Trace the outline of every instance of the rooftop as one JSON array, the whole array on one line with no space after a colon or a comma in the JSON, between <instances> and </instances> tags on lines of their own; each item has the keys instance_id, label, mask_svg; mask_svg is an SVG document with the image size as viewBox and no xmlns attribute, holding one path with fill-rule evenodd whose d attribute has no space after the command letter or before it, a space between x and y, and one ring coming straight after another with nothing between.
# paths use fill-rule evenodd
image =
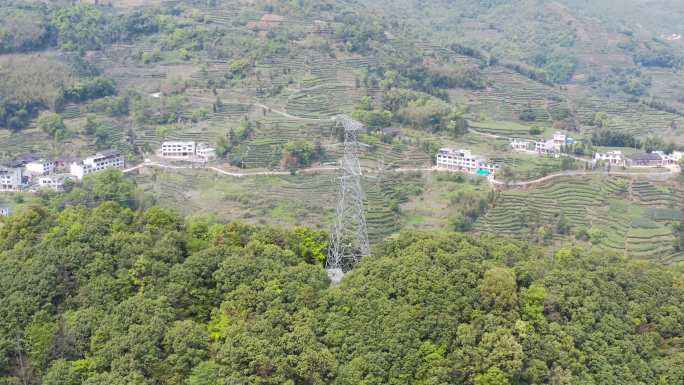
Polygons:
<instances>
[{"instance_id":1,"label":"rooftop","mask_svg":"<svg viewBox=\"0 0 684 385\"><path fill-rule=\"evenodd\" d=\"M96 153L95 156L96 157L104 157L115 156L119 156L121 155L119 151L114 149L110 149L108 150L104 150Z\"/></svg>"},{"instance_id":2,"label":"rooftop","mask_svg":"<svg viewBox=\"0 0 684 385\"><path fill-rule=\"evenodd\" d=\"M162 144L162 146L167 145L193 145L197 142L193 141L164 141Z\"/></svg>"},{"instance_id":3,"label":"rooftop","mask_svg":"<svg viewBox=\"0 0 684 385\"><path fill-rule=\"evenodd\" d=\"M27 162L30 163L44 163L48 162L49 163L54 161L50 159L40 158L39 159L35 159L31 161Z\"/></svg>"},{"instance_id":4,"label":"rooftop","mask_svg":"<svg viewBox=\"0 0 684 385\"><path fill-rule=\"evenodd\" d=\"M628 158L634 161L658 161L662 160L661 156L657 154L653 153L639 153L637 154L633 154L628 156Z\"/></svg>"},{"instance_id":5,"label":"rooftop","mask_svg":"<svg viewBox=\"0 0 684 385\"><path fill-rule=\"evenodd\" d=\"M467 155L471 155L471 151L470 150L462 149L458 149L458 150L450 148L441 148L439 151L440 153L455 154L455 153Z\"/></svg>"}]
</instances>

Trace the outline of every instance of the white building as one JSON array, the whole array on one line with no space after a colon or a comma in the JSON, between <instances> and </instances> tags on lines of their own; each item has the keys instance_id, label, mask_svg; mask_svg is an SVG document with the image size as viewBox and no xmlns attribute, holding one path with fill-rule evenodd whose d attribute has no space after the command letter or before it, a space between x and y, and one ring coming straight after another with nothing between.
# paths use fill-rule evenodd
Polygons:
<instances>
[{"instance_id":1,"label":"white building","mask_svg":"<svg viewBox=\"0 0 684 385\"><path fill-rule=\"evenodd\" d=\"M216 151L215 149L203 143L201 143L197 145L196 150L196 155L198 159L202 161L207 162L214 160L217 158Z\"/></svg>"},{"instance_id":2,"label":"white building","mask_svg":"<svg viewBox=\"0 0 684 385\"><path fill-rule=\"evenodd\" d=\"M195 156L196 152L196 143L193 141L170 141L168 142L163 142L161 146L160 155L163 157L184 159L188 159Z\"/></svg>"},{"instance_id":3,"label":"white building","mask_svg":"<svg viewBox=\"0 0 684 385\"><path fill-rule=\"evenodd\" d=\"M52 175L42 176L38 178L37 188L42 189L48 189L59 190L63 189L64 183L68 180L72 179L74 177L69 174L54 174Z\"/></svg>"},{"instance_id":4,"label":"white building","mask_svg":"<svg viewBox=\"0 0 684 385\"><path fill-rule=\"evenodd\" d=\"M653 153L658 155L661 156L662 160L663 166L672 165L677 165L684 156L684 152L676 151L672 152L671 154L667 154L666 155L664 151L654 151Z\"/></svg>"},{"instance_id":5,"label":"white building","mask_svg":"<svg viewBox=\"0 0 684 385\"><path fill-rule=\"evenodd\" d=\"M162 143L161 148L158 153L162 157L181 160L185 160L197 162L208 162L216 159L216 150L204 143L197 143L193 141L171 141Z\"/></svg>"},{"instance_id":6,"label":"white building","mask_svg":"<svg viewBox=\"0 0 684 385\"><path fill-rule=\"evenodd\" d=\"M559 148L557 148L555 140L551 139L546 141L534 141L535 147L535 152L541 155L555 156L556 157L558 156Z\"/></svg>"},{"instance_id":7,"label":"white building","mask_svg":"<svg viewBox=\"0 0 684 385\"><path fill-rule=\"evenodd\" d=\"M11 215L11 209L8 207L0 207L0 217L7 217Z\"/></svg>"},{"instance_id":8,"label":"white building","mask_svg":"<svg viewBox=\"0 0 684 385\"><path fill-rule=\"evenodd\" d=\"M16 191L20 190L23 183L23 170L20 168L4 167L0 167L0 191Z\"/></svg>"},{"instance_id":9,"label":"white building","mask_svg":"<svg viewBox=\"0 0 684 385\"><path fill-rule=\"evenodd\" d=\"M611 165L620 166L625 166L625 159L623 153L620 151L608 151L610 152L603 153L595 152L593 159L594 163L603 162Z\"/></svg>"},{"instance_id":10,"label":"white building","mask_svg":"<svg viewBox=\"0 0 684 385\"><path fill-rule=\"evenodd\" d=\"M568 144L568 136L560 132L556 132L558 133L555 133L552 140L553 140L553 144L554 148L558 151L560 151L562 147Z\"/></svg>"},{"instance_id":11,"label":"white building","mask_svg":"<svg viewBox=\"0 0 684 385\"><path fill-rule=\"evenodd\" d=\"M465 171L466 172L475 172L480 164L478 157L474 156L469 150L455 150L448 148L441 148L437 154L436 161L437 166L448 169Z\"/></svg>"},{"instance_id":12,"label":"white building","mask_svg":"<svg viewBox=\"0 0 684 385\"><path fill-rule=\"evenodd\" d=\"M483 175L487 175L495 172L499 168L495 164L487 162L486 160L481 157L475 155L469 150L459 149L461 150L456 150L449 148L441 148L437 154L436 159L436 163L437 167L452 170L462 171L468 173L475 173L482 172Z\"/></svg>"},{"instance_id":13,"label":"white building","mask_svg":"<svg viewBox=\"0 0 684 385\"><path fill-rule=\"evenodd\" d=\"M33 161L26 164L25 168L26 168L27 173L34 175L48 175L54 173L56 168L56 162L50 160L41 159Z\"/></svg>"},{"instance_id":14,"label":"white building","mask_svg":"<svg viewBox=\"0 0 684 385\"><path fill-rule=\"evenodd\" d=\"M536 141L524 139L512 139L509 146L514 150L519 151L536 152L537 154L558 157L564 146L574 143L574 140L561 132L554 133L553 139Z\"/></svg>"},{"instance_id":15,"label":"white building","mask_svg":"<svg viewBox=\"0 0 684 385\"><path fill-rule=\"evenodd\" d=\"M511 140L510 145L513 150L522 151L529 151L530 147L531 141L524 139L519 139L515 138Z\"/></svg>"},{"instance_id":16,"label":"white building","mask_svg":"<svg viewBox=\"0 0 684 385\"><path fill-rule=\"evenodd\" d=\"M499 170L500 166L492 162L481 162L479 166L479 170L478 172L484 175L493 174L494 174Z\"/></svg>"},{"instance_id":17,"label":"white building","mask_svg":"<svg viewBox=\"0 0 684 385\"><path fill-rule=\"evenodd\" d=\"M72 163L70 167L70 173L80 180L87 175L110 168L123 169L125 165L123 156L117 150L106 150L84 159L83 161L76 163Z\"/></svg>"}]
</instances>

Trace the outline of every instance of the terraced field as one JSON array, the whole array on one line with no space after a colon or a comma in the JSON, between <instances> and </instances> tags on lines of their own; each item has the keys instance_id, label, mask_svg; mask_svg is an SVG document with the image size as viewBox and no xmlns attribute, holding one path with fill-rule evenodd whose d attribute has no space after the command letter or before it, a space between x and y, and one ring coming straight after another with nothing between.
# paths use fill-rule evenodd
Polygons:
<instances>
[{"instance_id":1,"label":"terraced field","mask_svg":"<svg viewBox=\"0 0 684 385\"><path fill-rule=\"evenodd\" d=\"M147 170L134 177L143 190L154 195L158 204L178 210L187 215L200 215L215 214L225 220L236 220L251 223L265 223L283 226L306 225L315 228L328 230L331 222L337 190L337 182L334 174L328 173L287 176L269 176L249 178L232 178L218 175L208 170L196 169L192 170ZM363 181L366 198L366 215L370 241L374 243L399 231L404 223L398 207L409 199L411 190L406 187L420 182L420 175L388 174L379 176L366 176Z\"/></svg>"},{"instance_id":2,"label":"terraced field","mask_svg":"<svg viewBox=\"0 0 684 385\"><path fill-rule=\"evenodd\" d=\"M684 123L684 118L678 115L654 109L645 105L620 101L607 100L598 98L582 98L575 101L577 119L584 124L583 128L590 132L593 128L587 124L597 112L605 112L609 118L609 128L625 131L638 137L643 137L650 134L667 137L682 139Z\"/></svg>"},{"instance_id":3,"label":"terraced field","mask_svg":"<svg viewBox=\"0 0 684 385\"><path fill-rule=\"evenodd\" d=\"M517 121L524 110L530 110L535 114L537 123L543 123L551 120L548 108L548 100L554 98L562 101L565 97L553 88L526 78L510 70L500 67L490 67L482 72L490 82L490 86L483 90L473 92L478 104L472 104L472 109L477 112L483 112L500 120Z\"/></svg>"},{"instance_id":4,"label":"terraced field","mask_svg":"<svg viewBox=\"0 0 684 385\"><path fill-rule=\"evenodd\" d=\"M529 135L530 127L525 125L519 124L512 122L490 121L486 121L482 122L470 122L470 127L478 132L486 134L500 136L510 138L514 138L539 137L537 136Z\"/></svg>"},{"instance_id":5,"label":"terraced field","mask_svg":"<svg viewBox=\"0 0 684 385\"><path fill-rule=\"evenodd\" d=\"M493 208L477 222L476 229L480 232L488 232L516 238L534 239L540 226L554 232L554 241L567 238L555 231L561 221L567 221L572 235L587 230L595 236L592 240L596 247L639 258L668 263L681 259L682 255L675 255L673 244L674 239L671 224L681 217L681 198L676 191L667 186L659 186L647 181L625 179L613 177L605 180L594 178L559 179L529 191L511 191L503 192Z\"/></svg>"}]
</instances>

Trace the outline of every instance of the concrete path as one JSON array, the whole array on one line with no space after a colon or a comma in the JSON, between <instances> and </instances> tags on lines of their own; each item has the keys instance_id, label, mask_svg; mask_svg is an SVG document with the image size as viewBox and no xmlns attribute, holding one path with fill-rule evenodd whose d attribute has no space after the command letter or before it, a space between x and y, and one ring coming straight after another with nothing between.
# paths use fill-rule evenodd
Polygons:
<instances>
[{"instance_id":1,"label":"concrete path","mask_svg":"<svg viewBox=\"0 0 684 385\"><path fill-rule=\"evenodd\" d=\"M680 173L680 171L675 169L669 169L668 171L656 172L638 172L616 171L568 171L552 174L532 180L516 182L510 182L508 183L490 178L490 182L494 185L500 186L517 187L523 187L536 184L560 177L593 175L616 176L633 176L656 177L672 178L673 177Z\"/></svg>"},{"instance_id":2,"label":"concrete path","mask_svg":"<svg viewBox=\"0 0 684 385\"><path fill-rule=\"evenodd\" d=\"M565 177L595 175L614 176L635 176L672 178L680 173L679 168L672 168L667 171L649 172L607 171L566 171L547 175L533 180L509 182L508 183L489 177L488 181L495 186L518 187L524 187L540 183L557 178ZM238 178L265 176L286 176L292 174L288 171L270 171L242 172L228 171L218 167L212 166L205 166L200 164L182 165L170 165L145 159L146 160L142 163L122 171L126 174L146 167L174 170L185 170L189 169L210 170L222 175ZM448 170L435 167L426 167L422 168L400 168L384 170L366 170L367 173L386 172L386 173L443 172L459 173L458 171ZM302 169L297 170L297 174L313 174L323 172L336 172L340 167L330 166L321 166Z\"/></svg>"},{"instance_id":3,"label":"concrete path","mask_svg":"<svg viewBox=\"0 0 684 385\"><path fill-rule=\"evenodd\" d=\"M245 173L228 171L214 166L205 166L201 164L182 165L171 165L144 159L146 160L142 163L127 169L123 170L123 173L129 173L146 167L167 169L174 170L183 170L187 169L204 170L211 170L223 175L239 178L245 177L266 176L288 175L292 174L288 171L266 171ZM302 174L334 171L338 169L337 167L313 167L304 169L297 170L297 174Z\"/></svg>"}]
</instances>

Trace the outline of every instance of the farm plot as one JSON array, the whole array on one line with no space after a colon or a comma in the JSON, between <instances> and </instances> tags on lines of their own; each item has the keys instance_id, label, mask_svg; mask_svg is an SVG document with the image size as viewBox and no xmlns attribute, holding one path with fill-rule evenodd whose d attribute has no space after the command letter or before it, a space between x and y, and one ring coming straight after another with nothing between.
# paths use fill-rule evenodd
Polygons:
<instances>
[{"instance_id":1,"label":"farm plot","mask_svg":"<svg viewBox=\"0 0 684 385\"><path fill-rule=\"evenodd\" d=\"M501 120L516 121L520 119L522 111L530 111L533 115L535 121L539 123L550 122L551 118L547 106L547 99L552 98L562 100L563 96L553 88L531 80L507 69L497 67L493 67L482 71L487 79L491 81L491 85L483 90L476 91L472 94L477 98L479 105L474 105L473 110L477 112L484 112Z\"/></svg>"},{"instance_id":2,"label":"farm plot","mask_svg":"<svg viewBox=\"0 0 684 385\"><path fill-rule=\"evenodd\" d=\"M519 137L519 138L538 137L538 136L529 135L530 127L525 125L512 122L494 121L485 121L481 122L471 121L469 123L470 127L478 132L494 135L512 138Z\"/></svg>"},{"instance_id":3,"label":"farm plot","mask_svg":"<svg viewBox=\"0 0 684 385\"><path fill-rule=\"evenodd\" d=\"M676 195L667 189L644 181L615 178L603 179L595 178L565 178L550 182L531 191L509 191L502 193L488 213L476 223L476 230L522 239L534 239L540 226L554 232L554 240L561 240L588 230L593 246L633 257L668 263L682 257L675 254L671 224L681 217L681 204L676 202ZM570 233L564 236L558 229L563 221L569 225Z\"/></svg>"},{"instance_id":4,"label":"farm plot","mask_svg":"<svg viewBox=\"0 0 684 385\"><path fill-rule=\"evenodd\" d=\"M684 138L681 131L678 127L684 127L684 118L680 116L666 112L657 110L642 104L618 101L612 101L596 98L583 98L575 101L577 118L584 125L583 129L590 132L595 128L589 125L596 113L603 112L608 115L608 127L614 129L629 133L638 137L643 137L654 134L660 137L671 136L681 142Z\"/></svg>"}]
</instances>

